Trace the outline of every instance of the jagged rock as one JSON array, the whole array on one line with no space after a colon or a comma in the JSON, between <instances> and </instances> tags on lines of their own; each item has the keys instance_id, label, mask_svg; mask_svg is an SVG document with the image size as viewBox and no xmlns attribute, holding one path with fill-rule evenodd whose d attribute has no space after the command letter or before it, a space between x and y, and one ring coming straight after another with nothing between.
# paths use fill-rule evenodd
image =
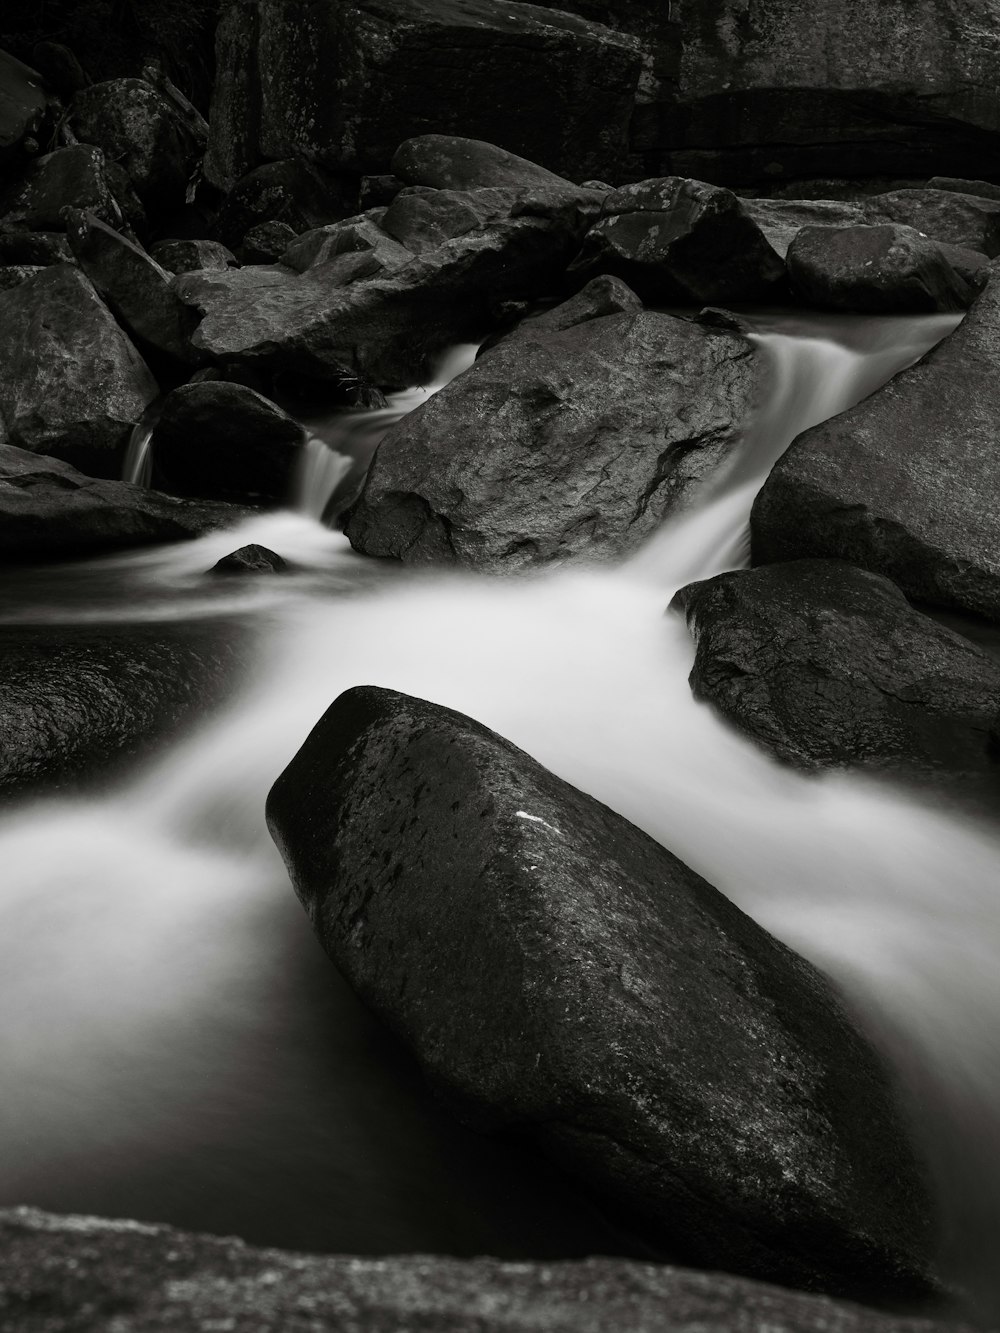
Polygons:
<instances>
[{"instance_id":1,"label":"jagged rock","mask_svg":"<svg viewBox=\"0 0 1000 1333\"><path fill-rule=\"evenodd\" d=\"M73 463L95 476L118 476L127 437L159 389L143 359L119 327L85 275L71 265L55 265L0 295L0 413L6 425L8 442L32 452L52 455Z\"/></svg>"},{"instance_id":2,"label":"jagged rock","mask_svg":"<svg viewBox=\"0 0 1000 1333\"><path fill-rule=\"evenodd\" d=\"M284 222L297 234L327 223L339 220L354 212L354 190L343 180L324 172L307 162L292 159L264 164L239 180L229 192L219 213L218 224L219 236L229 247L238 248L252 227L269 222Z\"/></svg>"},{"instance_id":3,"label":"jagged rock","mask_svg":"<svg viewBox=\"0 0 1000 1333\"><path fill-rule=\"evenodd\" d=\"M251 544L240 548L218 561L209 572L213 574L230 575L255 575L288 572L289 564L279 555L267 548L257 544Z\"/></svg>"},{"instance_id":4,"label":"jagged rock","mask_svg":"<svg viewBox=\"0 0 1000 1333\"><path fill-rule=\"evenodd\" d=\"M948 191L927 189L901 189L870 197L867 206L872 220L886 220L912 227L924 233L933 240L977 251L988 257L1000 255L1000 201Z\"/></svg>"},{"instance_id":5,"label":"jagged rock","mask_svg":"<svg viewBox=\"0 0 1000 1333\"><path fill-rule=\"evenodd\" d=\"M73 262L73 255L64 234L17 230L0 232L0 265L25 265L40 267L66 262Z\"/></svg>"},{"instance_id":6,"label":"jagged rock","mask_svg":"<svg viewBox=\"0 0 1000 1333\"><path fill-rule=\"evenodd\" d=\"M386 434L373 461L361 495L349 512L345 531L356 549L409 562L448 561L476 568L509 570L556 561L597 559L623 554L651 534L685 494L735 447L758 390L759 364L743 338L713 332L664 314L636 312L586 319L586 302L574 312L585 320L560 329L566 312L551 312L548 321L530 321Z\"/></svg>"},{"instance_id":7,"label":"jagged rock","mask_svg":"<svg viewBox=\"0 0 1000 1333\"><path fill-rule=\"evenodd\" d=\"M110 183L103 153L92 146L78 144L49 153L33 162L25 176L0 192L0 225L6 228L19 227L38 231L57 232L65 230L63 211L67 206L89 211L111 226L121 230L126 224Z\"/></svg>"},{"instance_id":8,"label":"jagged rock","mask_svg":"<svg viewBox=\"0 0 1000 1333\"><path fill-rule=\"evenodd\" d=\"M514 2L498 6L491 0L370 0L335 8L289 7L280 0L232 0L222 11L219 30L217 95L213 103L206 177L224 189L262 160L302 156L334 168L372 174L385 172L397 147L418 128L445 134L461 134L495 143L573 179L603 175L618 168L626 152L629 121L642 70L642 57L636 40L569 14Z\"/></svg>"},{"instance_id":9,"label":"jagged rock","mask_svg":"<svg viewBox=\"0 0 1000 1333\"><path fill-rule=\"evenodd\" d=\"M6 291L18 286L45 270L43 266L33 265L6 265L0 267L0 291Z\"/></svg>"},{"instance_id":10,"label":"jagged rock","mask_svg":"<svg viewBox=\"0 0 1000 1333\"><path fill-rule=\"evenodd\" d=\"M240 261L244 264L273 264L279 262L285 252L296 239L298 234L289 224L279 221L272 221L256 224L246 233L240 247Z\"/></svg>"},{"instance_id":11,"label":"jagged rock","mask_svg":"<svg viewBox=\"0 0 1000 1333\"><path fill-rule=\"evenodd\" d=\"M101 147L107 158L118 162L125 170L143 204L153 212L183 205L188 182L205 151L208 126L183 115L171 99L141 78L120 78L86 87L77 93L73 103L71 124L79 141Z\"/></svg>"},{"instance_id":12,"label":"jagged rock","mask_svg":"<svg viewBox=\"0 0 1000 1333\"><path fill-rule=\"evenodd\" d=\"M404 188L385 211L380 223L381 229L402 245L412 254L420 255L435 250L446 241L486 228L509 217L520 193L507 189L478 188L467 190ZM579 199L581 193L575 190L575 199Z\"/></svg>"},{"instance_id":13,"label":"jagged rock","mask_svg":"<svg viewBox=\"0 0 1000 1333\"><path fill-rule=\"evenodd\" d=\"M221 243L209 240L183 239L166 239L158 242L150 247L149 253L151 258L170 273L179 274L204 270L225 271L229 268L239 266L235 255Z\"/></svg>"},{"instance_id":14,"label":"jagged rock","mask_svg":"<svg viewBox=\"0 0 1000 1333\"><path fill-rule=\"evenodd\" d=\"M344 255L367 254L375 261L368 270L352 269L352 281L361 276L372 276L382 271L392 272L410 263L414 254L383 230L379 224L388 210L380 208L304 233L288 246L281 258L282 264L302 273L318 265L327 264Z\"/></svg>"},{"instance_id":15,"label":"jagged rock","mask_svg":"<svg viewBox=\"0 0 1000 1333\"><path fill-rule=\"evenodd\" d=\"M952 265L943 248L909 226L887 225L845 227L804 227L796 235L787 252L788 273L794 291L806 304L830 309L861 312L929 313L965 310L972 302L977 291ZM974 252L967 252L971 264L975 264Z\"/></svg>"},{"instance_id":16,"label":"jagged rock","mask_svg":"<svg viewBox=\"0 0 1000 1333\"><path fill-rule=\"evenodd\" d=\"M199 498L277 503L289 500L292 476L306 437L301 425L262 395L240 384L221 381L207 381L174 389L164 400L162 412L152 435L156 477L172 492Z\"/></svg>"},{"instance_id":17,"label":"jagged rock","mask_svg":"<svg viewBox=\"0 0 1000 1333\"><path fill-rule=\"evenodd\" d=\"M1000 277L995 273L957 330L916 365L904 371L857 406L803 433L777 463L755 502L750 526L755 564L814 556L839 558L890 578L915 600L1000 620L1000 513L994 500L1000 486L1000 457L996 445L996 421L1000 411Z\"/></svg>"},{"instance_id":18,"label":"jagged rock","mask_svg":"<svg viewBox=\"0 0 1000 1333\"><path fill-rule=\"evenodd\" d=\"M217 528L235 525L247 512L234 506L178 499L118 481L95 480L58 459L42 457L7 444L0 444L0 560L7 564L55 561L189 538Z\"/></svg>"},{"instance_id":19,"label":"jagged rock","mask_svg":"<svg viewBox=\"0 0 1000 1333\"><path fill-rule=\"evenodd\" d=\"M925 179L934 172L974 176L995 159L1000 123L996 70L1000 52L1000 4L993 0L836 0L791 3L785 0L714 0L675 0L670 9L680 38L672 107L665 110L655 148L664 170L708 180L773 188L783 182L825 178Z\"/></svg>"},{"instance_id":20,"label":"jagged rock","mask_svg":"<svg viewBox=\"0 0 1000 1333\"><path fill-rule=\"evenodd\" d=\"M822 227L840 228L864 224L868 221L867 211L860 203L847 200L813 199L740 199L740 207L757 225L777 254L784 259L791 243L800 230L805 227L815 228Z\"/></svg>"},{"instance_id":21,"label":"jagged rock","mask_svg":"<svg viewBox=\"0 0 1000 1333\"><path fill-rule=\"evenodd\" d=\"M40 74L5 51L0 50L0 165L9 166L30 151L30 143L34 139L36 153L39 133L46 116L48 101Z\"/></svg>"},{"instance_id":22,"label":"jagged rock","mask_svg":"<svg viewBox=\"0 0 1000 1333\"><path fill-rule=\"evenodd\" d=\"M142 351L163 356L182 365L194 366L205 359L191 347L190 336L196 324L192 312L180 300L170 285L171 276L143 250L90 214L71 209L66 216L67 236L78 263L99 293Z\"/></svg>"},{"instance_id":23,"label":"jagged rock","mask_svg":"<svg viewBox=\"0 0 1000 1333\"><path fill-rule=\"evenodd\" d=\"M70 787L82 777L148 754L155 740L175 732L184 721L195 719L232 679L235 659L232 631L195 621L94 627L77 625L0 625L0 802L40 789Z\"/></svg>"},{"instance_id":24,"label":"jagged rock","mask_svg":"<svg viewBox=\"0 0 1000 1333\"><path fill-rule=\"evenodd\" d=\"M0 1212L0 1233L5 1258L0 1283L0 1310L10 1322L44 1309L47 1333L77 1333L83 1310L93 1329L119 1333L145 1333L165 1327L205 1331L225 1325L235 1333L257 1333L264 1327L298 1333L317 1333L396 1333L416 1327L428 1333L605 1333L610 1329L644 1333L816 1333L973 1333L969 1325L889 1314L731 1276L611 1258L556 1262L504 1263L497 1260L403 1255L381 1258L306 1255L251 1247L236 1239L197 1235L139 1222L46 1214L29 1207Z\"/></svg>"},{"instance_id":25,"label":"jagged rock","mask_svg":"<svg viewBox=\"0 0 1000 1333\"><path fill-rule=\"evenodd\" d=\"M673 601L684 612L698 647L690 681L695 694L712 702L724 715L782 759L801 766L871 765L945 769L949 776L986 769L990 733L1000 712L1000 662L964 638L911 608L903 594L887 580L836 560L796 560L722 575L683 587Z\"/></svg>"},{"instance_id":26,"label":"jagged rock","mask_svg":"<svg viewBox=\"0 0 1000 1333\"><path fill-rule=\"evenodd\" d=\"M648 303L685 302L704 303L772 299L784 278L784 265L733 192L695 181L669 177L624 187L605 197L600 217L586 237L574 269L581 273L609 272L622 278Z\"/></svg>"},{"instance_id":27,"label":"jagged rock","mask_svg":"<svg viewBox=\"0 0 1000 1333\"><path fill-rule=\"evenodd\" d=\"M281 266L187 275L175 280L176 291L203 317L192 341L214 359L228 359L325 378L361 375L378 384L403 386L422 382L435 358L449 343L482 336L490 326L493 304L512 299L540 299L557 287L595 211L593 192L560 190L511 190L509 215L416 257L380 229L376 234L365 219L350 219L333 243L334 262L318 262L323 242L310 237L307 251L287 250ZM309 265L301 276L284 265Z\"/></svg>"},{"instance_id":28,"label":"jagged rock","mask_svg":"<svg viewBox=\"0 0 1000 1333\"><path fill-rule=\"evenodd\" d=\"M425 186L440 190L477 190L485 188L514 188L529 187L552 188L566 187L569 183L565 178L530 161L484 141L442 134L429 134L406 139L392 156L391 168L393 173L403 184Z\"/></svg>"},{"instance_id":29,"label":"jagged rock","mask_svg":"<svg viewBox=\"0 0 1000 1333\"><path fill-rule=\"evenodd\" d=\"M591 320L611 315L633 313L643 309L642 303L626 284L614 277L604 276L590 280L574 297L543 312L530 315L522 320L510 331L487 339L477 355L482 356L493 347L525 335L543 335L547 333L558 333Z\"/></svg>"},{"instance_id":30,"label":"jagged rock","mask_svg":"<svg viewBox=\"0 0 1000 1333\"><path fill-rule=\"evenodd\" d=\"M841 1294L928 1293L926 1200L885 1073L845 1016L827 980L767 934L674 856L611 810L554 776L517 748L464 715L391 691L365 687L348 691L332 705L268 795L268 823L315 931L359 995L413 1051L431 1082L476 1128L520 1135L556 1158L664 1256Z\"/></svg>"}]
</instances>

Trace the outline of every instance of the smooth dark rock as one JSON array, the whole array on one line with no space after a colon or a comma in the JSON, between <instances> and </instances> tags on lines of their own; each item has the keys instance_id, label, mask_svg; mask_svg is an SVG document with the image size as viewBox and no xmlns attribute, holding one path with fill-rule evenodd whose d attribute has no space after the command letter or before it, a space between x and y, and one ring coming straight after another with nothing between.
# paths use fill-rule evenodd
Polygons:
<instances>
[{"instance_id":1,"label":"smooth dark rock","mask_svg":"<svg viewBox=\"0 0 1000 1333\"><path fill-rule=\"evenodd\" d=\"M669 177L625 187L605 197L600 218L587 235L574 269L581 273L609 272L624 279L647 303L693 302L698 304L773 299L785 275L784 265L733 192L696 181Z\"/></svg>"},{"instance_id":2,"label":"smooth dark rock","mask_svg":"<svg viewBox=\"0 0 1000 1333\"><path fill-rule=\"evenodd\" d=\"M603 1333L611 1329L640 1333L846 1333L973 1333L968 1325L897 1316L726 1275L604 1258L564 1262L502 1263L497 1260L420 1256L374 1258L306 1255L253 1248L236 1239L196 1235L138 1222L46 1214L31 1207L0 1212L0 1316L31 1330L37 1311L43 1311L45 1333L78 1333L82 1312L101 1333L149 1333L155 1329L178 1328L205 1333L225 1327L228 1333L398 1333L418 1327L424 1333Z\"/></svg>"},{"instance_id":3,"label":"smooth dark rock","mask_svg":"<svg viewBox=\"0 0 1000 1333\"><path fill-rule=\"evenodd\" d=\"M673 855L612 811L554 776L507 741L460 714L395 692L367 687L347 691L327 712L268 795L268 823L315 930L358 994L412 1050L431 1081L475 1127L526 1137L583 1182L665 1256L841 1294L928 1294L926 1198L886 1077L821 975L767 934Z\"/></svg>"},{"instance_id":4,"label":"smooth dark rock","mask_svg":"<svg viewBox=\"0 0 1000 1333\"><path fill-rule=\"evenodd\" d=\"M159 212L183 204L188 184L207 144L207 125L183 116L172 100L143 79L121 78L93 85L78 92L72 106L72 126L79 141L99 146L108 158L123 166L145 207Z\"/></svg>"},{"instance_id":5,"label":"smooth dark rock","mask_svg":"<svg viewBox=\"0 0 1000 1333\"><path fill-rule=\"evenodd\" d=\"M389 205L404 185L395 175L385 174L362 176L359 188L359 210L364 211L378 207L384 207Z\"/></svg>"},{"instance_id":6,"label":"smooth dark rock","mask_svg":"<svg viewBox=\"0 0 1000 1333\"><path fill-rule=\"evenodd\" d=\"M287 249L297 238L298 234L288 223L280 221L271 221L256 224L245 234L240 249L240 261L244 264L273 264L279 262Z\"/></svg>"},{"instance_id":7,"label":"smooth dark rock","mask_svg":"<svg viewBox=\"0 0 1000 1333\"><path fill-rule=\"evenodd\" d=\"M63 210L68 207L90 211L111 226L120 229L126 224L110 180L104 156L99 148L79 144L49 153L33 162L25 176L0 191L0 223L6 228L17 226L32 230L57 232L65 230Z\"/></svg>"},{"instance_id":8,"label":"smooth dark rock","mask_svg":"<svg viewBox=\"0 0 1000 1333\"><path fill-rule=\"evenodd\" d=\"M58 233L51 233L16 230L12 231L0 231L0 264L7 266L25 265L39 267L49 266L56 263L73 262L73 255L65 236Z\"/></svg>"},{"instance_id":9,"label":"smooth dark rock","mask_svg":"<svg viewBox=\"0 0 1000 1333\"><path fill-rule=\"evenodd\" d=\"M556 188L570 184L566 179L532 161L484 141L444 134L427 134L408 139L400 145L393 156L391 166L394 176L407 185L421 185L443 190L476 190L486 188L516 188L530 186Z\"/></svg>"},{"instance_id":10,"label":"smooth dark rock","mask_svg":"<svg viewBox=\"0 0 1000 1333\"><path fill-rule=\"evenodd\" d=\"M209 240L185 239L166 239L158 242L150 247L149 252L151 258L162 267L175 275L204 270L225 271L229 268L239 266L235 255L221 243Z\"/></svg>"},{"instance_id":11,"label":"smooth dark rock","mask_svg":"<svg viewBox=\"0 0 1000 1333\"><path fill-rule=\"evenodd\" d=\"M288 563L279 555L267 548L257 544L251 544L240 548L217 562L209 572L213 574L243 576L286 572L289 568Z\"/></svg>"},{"instance_id":12,"label":"smooth dark rock","mask_svg":"<svg viewBox=\"0 0 1000 1333\"><path fill-rule=\"evenodd\" d=\"M873 220L886 220L913 227L933 240L977 251L990 258L1000 254L1000 201L942 190L922 189L902 189L871 197L866 205Z\"/></svg>"},{"instance_id":13,"label":"smooth dark rock","mask_svg":"<svg viewBox=\"0 0 1000 1333\"><path fill-rule=\"evenodd\" d=\"M218 380L182 386L168 394L152 436L156 477L169 491L198 498L276 503L286 502L290 495L292 475L306 438L302 426L262 395L242 385Z\"/></svg>"},{"instance_id":14,"label":"smooth dark rock","mask_svg":"<svg viewBox=\"0 0 1000 1333\"><path fill-rule=\"evenodd\" d=\"M1000 201L1000 185L980 180L967 180L945 176L936 176L927 182L927 188L983 197L988 199Z\"/></svg>"},{"instance_id":15,"label":"smooth dark rock","mask_svg":"<svg viewBox=\"0 0 1000 1333\"><path fill-rule=\"evenodd\" d=\"M798 232L787 251L788 274L794 291L808 305L843 311L917 313L954 312L968 308L977 292L953 266L940 246L912 228L896 224L879 226L805 227Z\"/></svg>"},{"instance_id":16,"label":"smooth dark rock","mask_svg":"<svg viewBox=\"0 0 1000 1333\"><path fill-rule=\"evenodd\" d=\"M196 324L193 314L171 288L171 275L138 246L103 223L92 214L71 210L66 215L67 236L77 261L100 295L142 351L166 357L180 365L195 366L205 359L192 348L190 338Z\"/></svg>"},{"instance_id":17,"label":"smooth dark rock","mask_svg":"<svg viewBox=\"0 0 1000 1333\"><path fill-rule=\"evenodd\" d=\"M290 246L280 266L188 275L175 280L176 290L203 317L192 341L214 359L225 359L324 378L360 375L383 386L422 383L441 350L454 342L482 336L491 327L493 306L508 299L542 299L562 286L563 274L596 210L595 193L562 187L556 191L537 189L511 190L509 214L416 256L370 221L381 212L351 219L324 237L310 237L303 253ZM300 277L286 265L308 269Z\"/></svg>"},{"instance_id":18,"label":"smooth dark rock","mask_svg":"<svg viewBox=\"0 0 1000 1333\"><path fill-rule=\"evenodd\" d=\"M183 500L121 482L90 478L58 459L44 457L0 443L0 560L7 564L41 563L90 556L128 548L192 538L208 531L237 524L247 512L231 505Z\"/></svg>"},{"instance_id":19,"label":"smooth dark rock","mask_svg":"<svg viewBox=\"0 0 1000 1333\"><path fill-rule=\"evenodd\" d=\"M129 433L159 390L143 359L113 318L86 276L71 265L56 265L0 295L0 410L10 443L35 453L55 455L96 476L118 476Z\"/></svg>"},{"instance_id":20,"label":"smooth dark rock","mask_svg":"<svg viewBox=\"0 0 1000 1333\"><path fill-rule=\"evenodd\" d=\"M218 79L206 173L215 184L227 186L261 160L300 157L359 174L384 174L399 144L419 131L465 135L499 145L573 179L604 175L617 168L627 152L628 125L642 70L642 56L635 39L569 14L514 2L498 5L492 0L362 0L360 4L330 7L270 0L233 0L222 9L217 45Z\"/></svg>"},{"instance_id":21,"label":"smooth dark rock","mask_svg":"<svg viewBox=\"0 0 1000 1333\"><path fill-rule=\"evenodd\" d=\"M248 173L236 183L226 197L218 217L219 238L232 248L237 249L252 228L267 222L284 222L297 234L318 226L341 219L354 211L354 193L343 180L324 172L307 162L290 159L265 164Z\"/></svg>"},{"instance_id":22,"label":"smooth dark rock","mask_svg":"<svg viewBox=\"0 0 1000 1333\"><path fill-rule=\"evenodd\" d=\"M174 733L183 722L197 718L232 679L236 662L232 630L195 623L89 627L78 625L0 625L0 803L38 790L71 786L82 777L148 754L155 739Z\"/></svg>"},{"instance_id":23,"label":"smooth dark rock","mask_svg":"<svg viewBox=\"0 0 1000 1333\"><path fill-rule=\"evenodd\" d=\"M664 314L636 312L591 318L562 329L559 311L526 324L386 434L373 461L361 495L349 512L345 531L356 549L413 563L448 562L476 568L513 570L554 561L599 559L624 554L652 533L699 479L720 463L739 442L741 429L758 393L760 368L749 344L742 338L716 333ZM586 316L580 302L573 313Z\"/></svg>"},{"instance_id":24,"label":"smooth dark rock","mask_svg":"<svg viewBox=\"0 0 1000 1333\"><path fill-rule=\"evenodd\" d=\"M840 559L887 576L915 600L1000 621L1000 512L995 501L1000 485L996 422L1000 409L1000 277L995 272L959 328L922 360L850 410L801 434L775 466L755 502L750 521L754 564L816 556Z\"/></svg>"},{"instance_id":25,"label":"smooth dark rock","mask_svg":"<svg viewBox=\"0 0 1000 1333\"><path fill-rule=\"evenodd\" d=\"M722 575L681 588L673 603L684 612L698 647L690 681L695 695L709 700L732 722L782 759L803 767L857 765L945 769L950 774L981 771L988 766L989 737L1000 711L1000 662L965 639L912 608L894 583L838 561L801 559Z\"/></svg>"},{"instance_id":26,"label":"smooth dark rock","mask_svg":"<svg viewBox=\"0 0 1000 1333\"><path fill-rule=\"evenodd\" d=\"M10 166L30 152L32 140L37 153L38 136L46 116L49 100L38 72L5 51L0 50L0 165Z\"/></svg>"}]
</instances>

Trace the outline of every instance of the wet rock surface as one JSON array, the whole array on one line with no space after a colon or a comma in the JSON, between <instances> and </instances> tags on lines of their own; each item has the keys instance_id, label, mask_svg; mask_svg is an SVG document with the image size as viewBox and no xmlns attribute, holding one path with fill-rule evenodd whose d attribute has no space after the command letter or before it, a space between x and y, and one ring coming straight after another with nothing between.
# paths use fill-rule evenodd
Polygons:
<instances>
[{"instance_id":1,"label":"wet rock surface","mask_svg":"<svg viewBox=\"0 0 1000 1333\"><path fill-rule=\"evenodd\" d=\"M589 318L588 302L577 299L568 316L564 306L524 325L384 436L360 497L349 512L345 530L356 549L413 563L444 562L482 569L511 570L557 561L599 559L624 553L652 533L693 484L719 465L735 447L760 385L760 368L747 341L659 313L635 312ZM559 328L561 318L583 320Z\"/></svg>"},{"instance_id":2,"label":"wet rock surface","mask_svg":"<svg viewBox=\"0 0 1000 1333\"><path fill-rule=\"evenodd\" d=\"M841 559L891 578L910 598L936 606L1000 620L1000 519L994 499L1000 480L995 424L1000 406L1000 280L995 272L959 328L920 361L853 408L801 434L775 466L756 501L750 518L754 564L817 556Z\"/></svg>"},{"instance_id":3,"label":"wet rock surface","mask_svg":"<svg viewBox=\"0 0 1000 1333\"><path fill-rule=\"evenodd\" d=\"M240 576L279 573L287 572L289 564L279 555L267 548L257 544L251 544L240 548L218 561L209 572L215 575Z\"/></svg>"},{"instance_id":4,"label":"wet rock surface","mask_svg":"<svg viewBox=\"0 0 1000 1333\"><path fill-rule=\"evenodd\" d=\"M9 565L59 560L184 539L238 522L247 512L234 506L182 500L117 481L93 479L64 462L0 444L0 560Z\"/></svg>"},{"instance_id":5,"label":"wet rock surface","mask_svg":"<svg viewBox=\"0 0 1000 1333\"><path fill-rule=\"evenodd\" d=\"M802 767L856 765L944 770L951 775L992 769L990 736L1000 711L1000 663L966 639L912 608L892 582L837 561L799 560L721 575L680 589L672 604L684 613L698 648L690 680L695 696L709 700L728 719L782 759Z\"/></svg>"},{"instance_id":6,"label":"wet rock surface","mask_svg":"<svg viewBox=\"0 0 1000 1333\"><path fill-rule=\"evenodd\" d=\"M61 458L96 476L118 477L128 435L159 389L142 357L120 328L86 276L73 266L63 264L41 270L37 275L0 294L0 406L9 442L21 448Z\"/></svg>"},{"instance_id":7,"label":"wet rock surface","mask_svg":"<svg viewBox=\"0 0 1000 1333\"><path fill-rule=\"evenodd\" d=\"M886 1077L820 974L773 939L670 853L613 812L563 782L505 740L462 715L395 692L367 687L348 691L333 704L269 794L268 823L320 940L364 1001L411 1047L433 1085L476 1127L520 1135L548 1153L669 1257L842 1294L927 1293L927 1202Z\"/></svg>"},{"instance_id":8,"label":"wet rock surface","mask_svg":"<svg viewBox=\"0 0 1000 1333\"><path fill-rule=\"evenodd\" d=\"M416 1327L431 1333L603 1333L611 1327L642 1333L759 1333L765 1327L775 1333L970 1333L966 1325L897 1316L724 1275L603 1258L557 1263L510 1263L415 1256L369 1259L306 1255L252 1248L235 1239L195 1235L143 1223L49 1214L23 1207L0 1212L0 1315L27 1333L77 1333L82 1312L99 1333L141 1333L173 1326L204 1333L224 1327L232 1333L259 1333L278 1328L293 1333L399 1333Z\"/></svg>"},{"instance_id":9,"label":"wet rock surface","mask_svg":"<svg viewBox=\"0 0 1000 1333\"><path fill-rule=\"evenodd\" d=\"M171 492L201 498L279 504L287 501L291 491L292 476L306 438L302 426L264 396L243 385L218 380L185 385L167 395L152 437L156 476Z\"/></svg>"}]
</instances>

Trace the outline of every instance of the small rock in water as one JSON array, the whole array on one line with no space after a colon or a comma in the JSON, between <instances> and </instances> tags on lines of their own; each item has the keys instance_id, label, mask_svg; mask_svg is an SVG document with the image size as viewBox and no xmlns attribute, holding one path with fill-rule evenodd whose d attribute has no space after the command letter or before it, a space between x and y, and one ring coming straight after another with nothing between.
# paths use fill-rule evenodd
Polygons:
<instances>
[{"instance_id":1,"label":"small rock in water","mask_svg":"<svg viewBox=\"0 0 1000 1333\"><path fill-rule=\"evenodd\" d=\"M287 572L290 567L283 557L267 548L257 544L249 544L235 551L218 561L208 573L214 574L237 575L250 575Z\"/></svg>"}]
</instances>

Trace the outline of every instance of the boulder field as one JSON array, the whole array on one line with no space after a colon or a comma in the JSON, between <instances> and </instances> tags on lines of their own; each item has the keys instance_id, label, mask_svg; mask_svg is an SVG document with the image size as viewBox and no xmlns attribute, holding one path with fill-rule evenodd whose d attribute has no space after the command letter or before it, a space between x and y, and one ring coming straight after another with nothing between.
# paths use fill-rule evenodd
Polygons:
<instances>
[{"instance_id":1,"label":"boulder field","mask_svg":"<svg viewBox=\"0 0 1000 1333\"><path fill-rule=\"evenodd\" d=\"M343 694L320 721L268 796L268 824L322 944L363 1000L410 1047L434 1087L476 1128L525 1138L574 1175L662 1257L864 1298L917 1298L932 1293L930 1224L924 1187L886 1076L824 977L762 930L671 853L600 803L569 786L501 737L456 712L391 691L362 687Z\"/></svg>"}]
</instances>

